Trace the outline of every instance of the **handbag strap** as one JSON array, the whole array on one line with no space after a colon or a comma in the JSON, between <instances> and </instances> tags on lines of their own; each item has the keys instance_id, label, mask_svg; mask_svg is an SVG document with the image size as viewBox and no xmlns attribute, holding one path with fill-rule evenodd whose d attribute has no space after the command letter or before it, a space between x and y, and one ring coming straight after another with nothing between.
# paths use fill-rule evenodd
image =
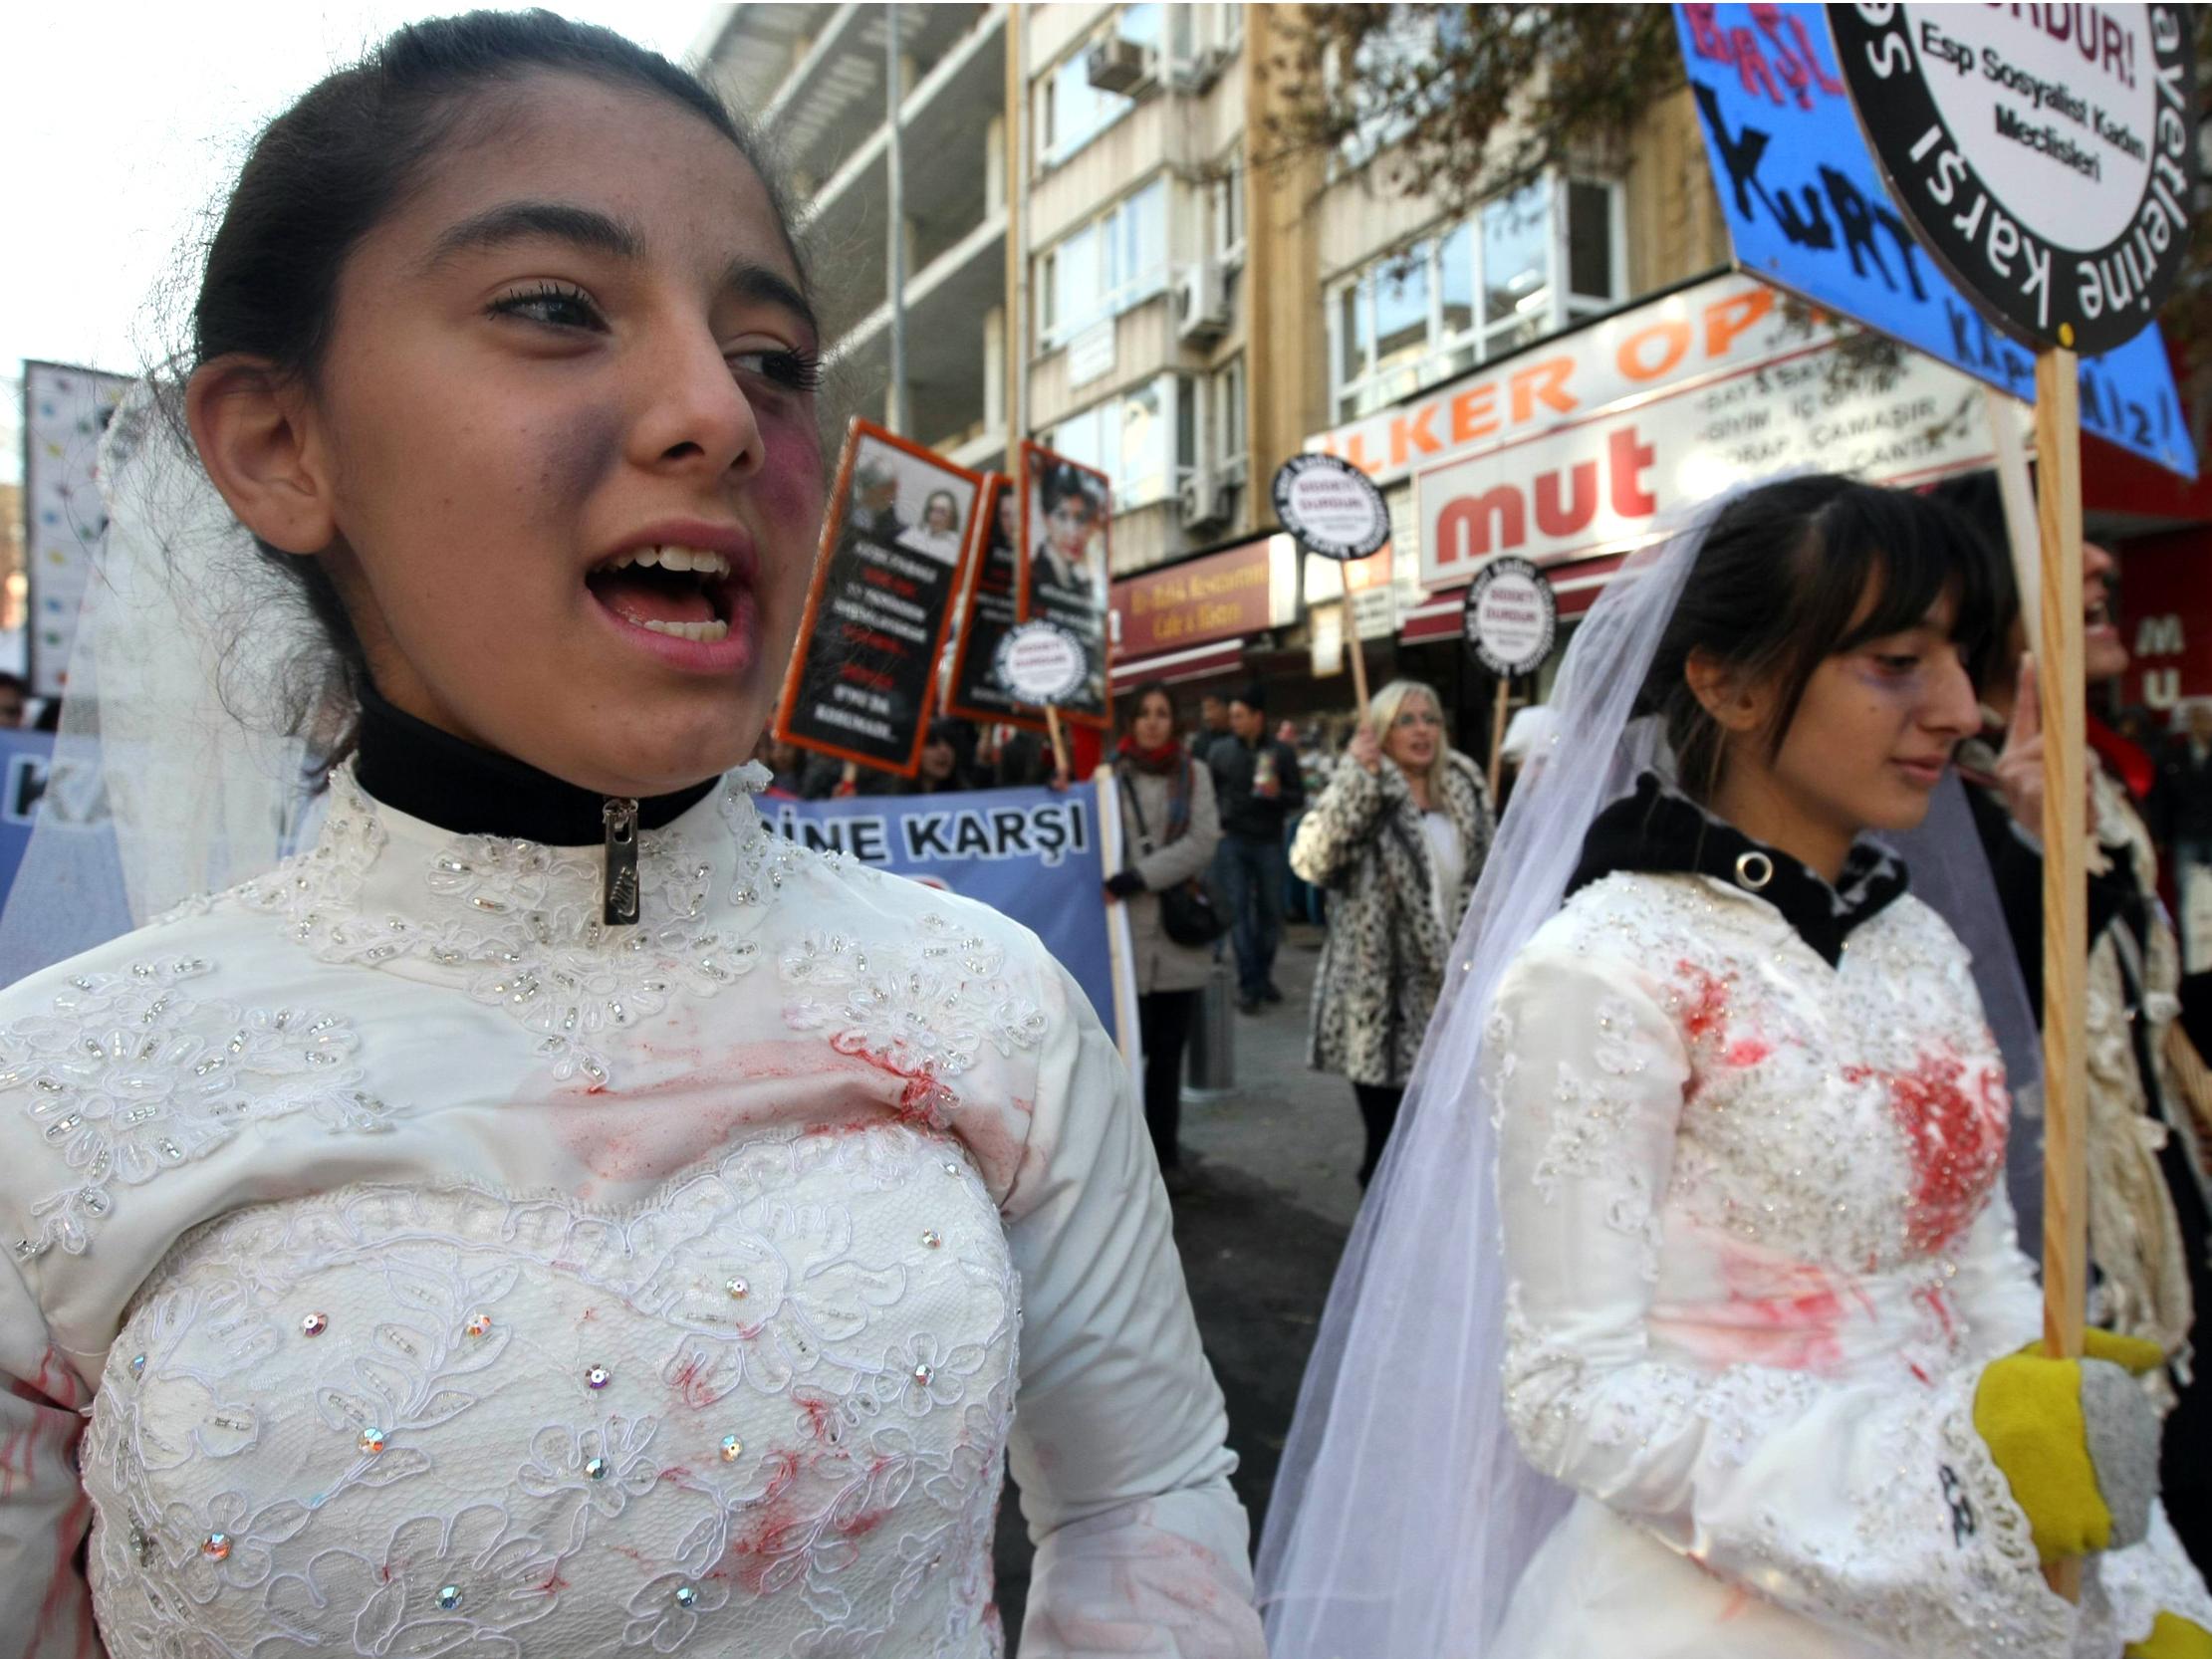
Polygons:
<instances>
[{"instance_id":1,"label":"handbag strap","mask_svg":"<svg viewBox=\"0 0 2212 1659\"><path fill-rule=\"evenodd\" d=\"M1151 832L1145 819L1136 787L1135 775L1123 762L1116 762L1116 769L1121 781L1121 792L1135 821L1139 837L1148 843L1152 842ZM1184 780L1186 786L1191 785L1195 763L1186 756ZM1178 838L1171 832L1165 845Z\"/></svg>"},{"instance_id":2,"label":"handbag strap","mask_svg":"<svg viewBox=\"0 0 2212 1659\"><path fill-rule=\"evenodd\" d=\"M1148 856L1152 850L1151 835L1136 790L1134 773L1125 763L1116 761L1116 769L1120 783L1120 793L1135 821L1138 839L1145 844L1145 853L1132 855L1130 849L1124 848L1124 868L1133 868L1139 856Z\"/></svg>"}]
</instances>

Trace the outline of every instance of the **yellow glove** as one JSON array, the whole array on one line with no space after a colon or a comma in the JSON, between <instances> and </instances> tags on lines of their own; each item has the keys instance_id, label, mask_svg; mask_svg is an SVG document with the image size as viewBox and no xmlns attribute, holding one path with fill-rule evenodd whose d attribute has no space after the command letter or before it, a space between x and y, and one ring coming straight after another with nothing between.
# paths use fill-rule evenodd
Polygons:
<instances>
[{"instance_id":1,"label":"yellow glove","mask_svg":"<svg viewBox=\"0 0 2212 1659\"><path fill-rule=\"evenodd\" d=\"M2212 1659L2212 1633L2193 1622L2171 1613L2162 1612L2157 1615L2151 1634L2142 1641L2127 1646L2124 1651L2125 1659Z\"/></svg>"},{"instance_id":2,"label":"yellow glove","mask_svg":"<svg viewBox=\"0 0 2212 1659\"><path fill-rule=\"evenodd\" d=\"M2139 1377L2160 1369L2165 1363L2164 1353L2157 1343L2145 1338L2127 1336L2092 1327L2084 1330L2085 1358L2099 1360L2120 1366L2130 1374ZM2045 1357L2046 1350L2042 1341L2033 1341L2016 1350L2019 1355Z\"/></svg>"},{"instance_id":3,"label":"yellow glove","mask_svg":"<svg viewBox=\"0 0 2212 1659\"><path fill-rule=\"evenodd\" d=\"M2159 1431L2156 1416L2139 1386L2117 1365L2104 1359L2062 1360L2024 1351L1989 1363L1976 1386L1974 1422L2027 1519L2044 1562L2126 1546L2145 1538L2156 1484Z\"/></svg>"},{"instance_id":4,"label":"yellow glove","mask_svg":"<svg viewBox=\"0 0 2212 1659\"><path fill-rule=\"evenodd\" d=\"M2139 1377L2159 1370L2165 1363L2164 1352L2157 1343L2145 1338L2127 1336L2091 1327L2085 1331L2085 1357L2116 1364L2132 1375Z\"/></svg>"}]
</instances>

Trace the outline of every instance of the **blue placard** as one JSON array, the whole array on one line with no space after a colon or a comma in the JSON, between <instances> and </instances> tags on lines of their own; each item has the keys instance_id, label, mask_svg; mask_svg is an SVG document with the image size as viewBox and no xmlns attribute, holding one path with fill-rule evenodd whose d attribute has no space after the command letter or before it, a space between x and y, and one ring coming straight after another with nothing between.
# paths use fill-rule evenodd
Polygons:
<instances>
[{"instance_id":1,"label":"blue placard","mask_svg":"<svg viewBox=\"0 0 2212 1659\"><path fill-rule=\"evenodd\" d=\"M2034 355L1993 328L1917 244L1887 193L1838 74L1823 7L1813 4L1677 4L1674 9L1690 86L1703 128L1720 203L1739 266L2031 402L2034 396ZM2192 480L2198 469L2160 333L2154 324L2118 350L2080 361L2082 429Z\"/></svg>"},{"instance_id":2,"label":"blue placard","mask_svg":"<svg viewBox=\"0 0 2212 1659\"><path fill-rule=\"evenodd\" d=\"M1116 1028L1102 855L1098 835L1098 790L1088 783L1062 792L1032 788L907 797L860 797L814 802L767 798L758 801L763 820L777 832L806 845L844 852L859 861L929 883L988 905L1037 933L1048 951L1074 977L1110 1033Z\"/></svg>"},{"instance_id":3,"label":"blue placard","mask_svg":"<svg viewBox=\"0 0 2212 1659\"><path fill-rule=\"evenodd\" d=\"M0 900L10 889L25 852L49 780L48 775L54 737L42 732L0 728Z\"/></svg>"}]
</instances>

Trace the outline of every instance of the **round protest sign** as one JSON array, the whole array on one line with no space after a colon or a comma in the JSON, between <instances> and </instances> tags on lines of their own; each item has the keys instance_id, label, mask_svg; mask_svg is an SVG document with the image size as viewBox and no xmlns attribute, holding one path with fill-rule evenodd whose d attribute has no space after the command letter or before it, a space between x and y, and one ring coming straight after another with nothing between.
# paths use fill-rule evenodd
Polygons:
<instances>
[{"instance_id":1,"label":"round protest sign","mask_svg":"<svg viewBox=\"0 0 2212 1659\"><path fill-rule=\"evenodd\" d=\"M995 657L999 680L1018 703L1049 706L1063 701L1083 688L1088 670L1083 643L1070 631L1050 621L1037 620L1013 626L1000 640Z\"/></svg>"},{"instance_id":2,"label":"round protest sign","mask_svg":"<svg viewBox=\"0 0 2212 1659\"><path fill-rule=\"evenodd\" d=\"M1871 149L1917 239L1995 323L2029 344L2094 354L2118 347L2150 323L2174 283L2187 241L2195 172L2193 9L2175 5L1961 6L1860 3L1827 6L1839 62ZM1870 225L1856 240L1881 257Z\"/></svg>"},{"instance_id":3,"label":"round protest sign","mask_svg":"<svg viewBox=\"0 0 2212 1659\"><path fill-rule=\"evenodd\" d=\"M1552 651L1557 629L1557 599L1551 584L1538 567L1523 558L1501 557L1490 560L1476 575L1466 593L1463 630L1470 650L1488 670L1503 677L1526 673L1538 667Z\"/></svg>"},{"instance_id":4,"label":"round protest sign","mask_svg":"<svg viewBox=\"0 0 2212 1659\"><path fill-rule=\"evenodd\" d=\"M1375 555L1390 538L1389 518L1381 492L1360 469L1341 457L1315 452L1294 456L1277 470L1271 490L1278 519L1303 549L1339 561L1358 561Z\"/></svg>"}]
</instances>

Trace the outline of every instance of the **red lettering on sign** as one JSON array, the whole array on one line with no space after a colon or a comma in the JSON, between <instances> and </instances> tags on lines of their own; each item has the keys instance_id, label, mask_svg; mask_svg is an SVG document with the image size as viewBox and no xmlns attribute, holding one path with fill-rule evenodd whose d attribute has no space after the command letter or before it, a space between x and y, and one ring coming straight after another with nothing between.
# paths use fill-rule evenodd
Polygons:
<instances>
[{"instance_id":1,"label":"red lettering on sign","mask_svg":"<svg viewBox=\"0 0 2212 1659\"><path fill-rule=\"evenodd\" d=\"M1687 354L1691 344L1691 332L1688 322L1678 319L1666 319L1640 330L1623 340L1617 352L1617 362L1622 375L1633 381L1650 380L1673 370ZM1651 360L1645 345L1655 340L1660 342L1661 355L1656 361Z\"/></svg>"},{"instance_id":2,"label":"red lettering on sign","mask_svg":"<svg viewBox=\"0 0 2212 1659\"><path fill-rule=\"evenodd\" d=\"M1453 444L1464 444L1499 430L1499 423L1495 408L1497 386L1495 382L1484 382L1457 394L1450 403L1450 431Z\"/></svg>"},{"instance_id":3,"label":"red lettering on sign","mask_svg":"<svg viewBox=\"0 0 2212 1659\"><path fill-rule=\"evenodd\" d=\"M1574 367L1574 358L1561 356L1518 370L1510 380L1512 418L1517 425L1533 418L1535 402L1541 401L1559 413L1571 413L1578 405L1578 399L1565 388Z\"/></svg>"},{"instance_id":4,"label":"red lettering on sign","mask_svg":"<svg viewBox=\"0 0 2212 1659\"><path fill-rule=\"evenodd\" d=\"M1623 516L1646 517L1656 513L1658 505L1655 496L1641 484L1640 475L1655 459L1655 446L1639 442L1636 429L1631 425L1611 434L1609 442L1610 499L1614 512Z\"/></svg>"},{"instance_id":5,"label":"red lettering on sign","mask_svg":"<svg viewBox=\"0 0 2212 1659\"><path fill-rule=\"evenodd\" d=\"M1437 410L1433 402L1420 404L1410 417L1403 413L1393 416L1390 426L1391 466L1402 466L1409 460L1409 446L1417 448L1423 453L1434 453L1443 446L1428 428L1428 423Z\"/></svg>"},{"instance_id":6,"label":"red lettering on sign","mask_svg":"<svg viewBox=\"0 0 2212 1659\"><path fill-rule=\"evenodd\" d=\"M1508 551L1526 543L1525 511L1521 491L1513 484L1502 484L1478 497L1461 497L1445 505L1437 525L1442 546L1440 563L1480 560L1494 551ZM1494 546L1490 525L1495 517L1498 533Z\"/></svg>"},{"instance_id":7,"label":"red lettering on sign","mask_svg":"<svg viewBox=\"0 0 2212 1659\"><path fill-rule=\"evenodd\" d=\"M1595 517L1598 505L1598 462L1586 461L1572 467L1572 505L1563 508L1561 501L1561 476L1557 470L1541 475L1535 482L1535 516L1540 532L1552 536L1570 535L1588 526Z\"/></svg>"},{"instance_id":8,"label":"red lettering on sign","mask_svg":"<svg viewBox=\"0 0 2212 1659\"><path fill-rule=\"evenodd\" d=\"M1770 313L1774 304L1772 291L1761 286L1721 300L1708 307L1704 314L1705 350L1709 358L1719 358L1727 353L1736 338Z\"/></svg>"},{"instance_id":9,"label":"red lettering on sign","mask_svg":"<svg viewBox=\"0 0 2212 1659\"><path fill-rule=\"evenodd\" d=\"M1510 553L1528 545L1531 507L1538 536L1550 540L1564 539L1589 528L1597 519L1601 479L1612 513L1623 519L1643 519L1656 514L1658 503L1644 476L1655 461L1655 445L1643 441L1632 422L1609 434L1603 460L1585 460L1547 468L1523 484L1517 481L1500 482L1478 494L1462 495L1446 501L1437 515L1435 563L1439 569L1476 562L1498 553Z\"/></svg>"}]
</instances>

